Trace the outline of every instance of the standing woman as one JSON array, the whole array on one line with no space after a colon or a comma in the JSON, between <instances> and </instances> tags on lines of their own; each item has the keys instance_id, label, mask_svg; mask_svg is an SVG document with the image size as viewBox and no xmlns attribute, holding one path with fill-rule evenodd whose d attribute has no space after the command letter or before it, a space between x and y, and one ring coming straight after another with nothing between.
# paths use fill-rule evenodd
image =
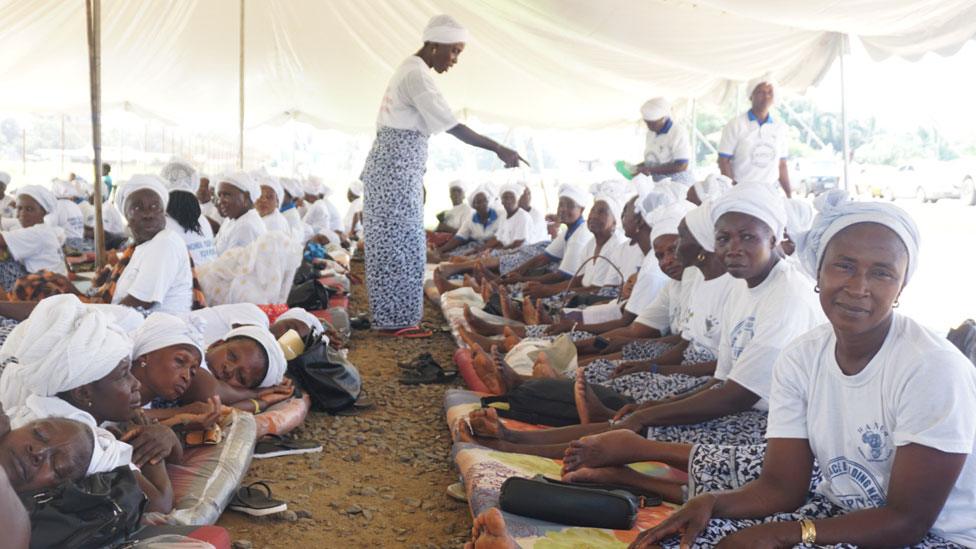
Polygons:
<instances>
[{"instance_id":1,"label":"standing woman","mask_svg":"<svg viewBox=\"0 0 976 549\"><path fill-rule=\"evenodd\" d=\"M377 136L360 178L365 184L364 222L367 284L374 327L380 330L399 330L417 326L422 318L426 244L423 226L423 178L427 156L427 142L430 135L446 131L467 144L495 152L507 167L516 167L521 158L517 153L459 123L436 86L429 69L443 74L456 63L468 39L468 31L449 15L439 15L432 18L423 32L423 47L404 61L394 74L385 93L377 120Z\"/></svg>"}]
</instances>

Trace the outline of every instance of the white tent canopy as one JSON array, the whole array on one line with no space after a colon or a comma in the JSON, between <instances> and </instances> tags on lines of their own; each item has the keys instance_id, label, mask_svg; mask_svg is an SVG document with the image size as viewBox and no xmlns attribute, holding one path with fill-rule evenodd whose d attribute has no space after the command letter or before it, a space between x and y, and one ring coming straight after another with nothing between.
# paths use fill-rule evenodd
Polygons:
<instances>
[{"instance_id":1,"label":"white tent canopy","mask_svg":"<svg viewBox=\"0 0 976 549\"><path fill-rule=\"evenodd\" d=\"M550 128L600 128L636 119L639 105L650 96L722 98L736 83L767 74L788 88L802 90L819 80L844 46L845 35L856 36L876 60L892 55L915 59L928 52L951 53L976 35L976 3L967 0L361 0L245 0L246 128L295 118L322 128L369 132L387 81L398 63L419 48L421 30L430 16L447 12L469 27L473 38L455 68L437 79L452 107L491 122ZM120 106L182 126L233 131L238 121L239 0L102 0L102 104ZM0 104L4 109L56 112L84 111L89 103L84 4L81 0L0 0Z\"/></svg>"}]
</instances>

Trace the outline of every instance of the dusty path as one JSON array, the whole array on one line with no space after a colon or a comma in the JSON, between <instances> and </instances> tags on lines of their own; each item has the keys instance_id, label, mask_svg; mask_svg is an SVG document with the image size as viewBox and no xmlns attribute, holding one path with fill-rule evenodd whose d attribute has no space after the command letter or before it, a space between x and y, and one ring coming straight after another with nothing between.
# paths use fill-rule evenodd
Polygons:
<instances>
[{"instance_id":1,"label":"dusty path","mask_svg":"<svg viewBox=\"0 0 976 549\"><path fill-rule=\"evenodd\" d=\"M450 440L443 413L444 385L406 387L398 384L396 361L407 361L419 353L429 351L442 366L449 367L455 346L449 335L439 334L428 340L385 339L368 332L354 332L349 359L359 368L375 407L357 417L341 417L312 413L295 436L320 440L325 448L321 454L254 461L245 481L270 480L275 496L288 501L290 511L279 517L257 519L229 511L224 513L218 524L228 529L238 547L308 549L322 547L459 547L469 538L471 521L467 505L448 498L444 488L457 480L450 457ZM367 310L364 286L353 286L352 313ZM428 304L424 316L437 326L444 322L441 313ZM354 263L353 270L362 275L362 263Z\"/></svg>"}]
</instances>

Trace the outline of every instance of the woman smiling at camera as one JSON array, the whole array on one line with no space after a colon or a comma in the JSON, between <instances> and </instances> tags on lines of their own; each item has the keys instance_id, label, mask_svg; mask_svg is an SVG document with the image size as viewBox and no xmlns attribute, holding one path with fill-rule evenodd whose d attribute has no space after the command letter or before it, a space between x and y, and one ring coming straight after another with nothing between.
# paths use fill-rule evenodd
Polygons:
<instances>
[{"instance_id":1,"label":"woman smiling at camera","mask_svg":"<svg viewBox=\"0 0 976 549\"><path fill-rule=\"evenodd\" d=\"M761 476L738 489L700 494L656 528L644 532L632 546L666 545L683 545L733 547L791 547L797 544L877 546L955 547L976 545L976 460L973 456L976 431L976 375L972 366L947 340L893 311L918 262L919 238L917 227L905 212L888 203L848 202L825 209L797 245L803 266L816 277L821 305L830 322L804 335L785 348L775 368L767 434L768 446ZM808 490L815 460L823 471L823 480L810 498Z\"/></svg>"}]
</instances>

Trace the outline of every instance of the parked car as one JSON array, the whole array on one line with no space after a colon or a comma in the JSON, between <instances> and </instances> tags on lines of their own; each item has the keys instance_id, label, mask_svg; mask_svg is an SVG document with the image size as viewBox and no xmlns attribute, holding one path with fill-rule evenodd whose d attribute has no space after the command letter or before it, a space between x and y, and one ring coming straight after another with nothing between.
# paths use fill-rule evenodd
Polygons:
<instances>
[{"instance_id":1,"label":"parked car","mask_svg":"<svg viewBox=\"0 0 976 549\"><path fill-rule=\"evenodd\" d=\"M796 194L804 196L816 196L822 193L842 186L843 165L835 159L819 159L817 160L806 160L796 166L799 177L799 183L796 188Z\"/></svg>"},{"instance_id":2,"label":"parked car","mask_svg":"<svg viewBox=\"0 0 976 549\"><path fill-rule=\"evenodd\" d=\"M959 198L963 196L964 179L960 178L953 163L929 160L903 164L897 171L889 176L881 188L881 197L891 200L913 198L921 202L935 202L941 199L950 198Z\"/></svg>"}]
</instances>

